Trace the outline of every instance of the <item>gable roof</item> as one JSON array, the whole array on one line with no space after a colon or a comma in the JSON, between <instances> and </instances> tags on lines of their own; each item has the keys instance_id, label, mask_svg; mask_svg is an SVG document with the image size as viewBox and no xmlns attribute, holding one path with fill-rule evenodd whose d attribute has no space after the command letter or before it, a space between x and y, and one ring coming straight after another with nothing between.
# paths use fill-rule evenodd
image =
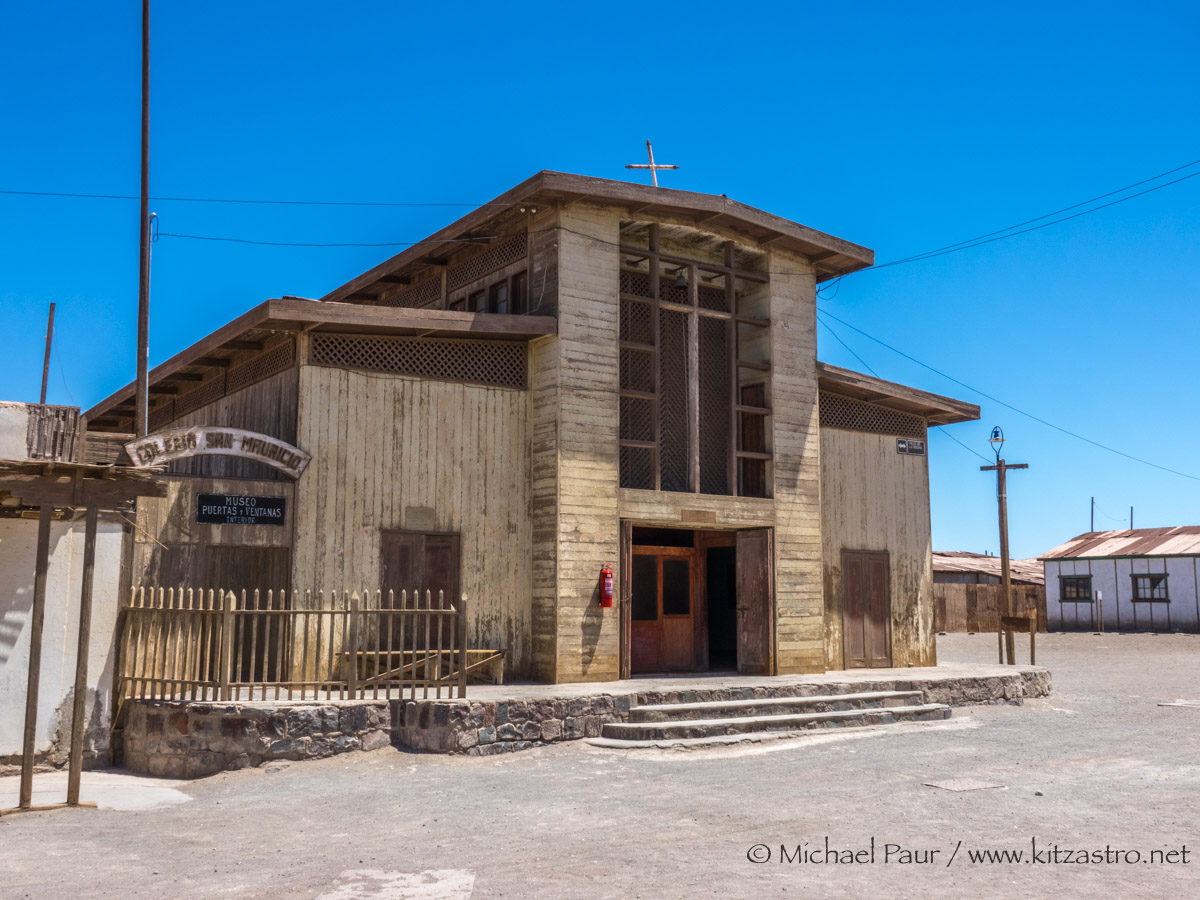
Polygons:
<instances>
[{"instance_id":1,"label":"gable roof","mask_svg":"<svg viewBox=\"0 0 1200 900\"><path fill-rule=\"evenodd\" d=\"M1179 526L1175 527L1133 529L1084 533L1042 555L1041 560L1157 556L1200 556L1200 526Z\"/></svg>"},{"instance_id":2,"label":"gable roof","mask_svg":"<svg viewBox=\"0 0 1200 900\"><path fill-rule=\"evenodd\" d=\"M933 572L974 573L982 573L1001 578L1001 557L963 551L932 551ZM1010 577L1013 582L1026 582L1034 584L1044 584L1044 569L1039 559L1010 559Z\"/></svg>"},{"instance_id":3,"label":"gable roof","mask_svg":"<svg viewBox=\"0 0 1200 900\"><path fill-rule=\"evenodd\" d=\"M447 246L473 237L476 242L478 230L513 207L558 202L598 202L627 207L631 214L694 219L695 226L719 227L757 245L768 244L793 250L807 257L816 269L818 282L871 266L875 258L872 250L720 195L706 194L544 170L454 222L321 297L325 301L343 301L428 256L443 257Z\"/></svg>"}]
</instances>

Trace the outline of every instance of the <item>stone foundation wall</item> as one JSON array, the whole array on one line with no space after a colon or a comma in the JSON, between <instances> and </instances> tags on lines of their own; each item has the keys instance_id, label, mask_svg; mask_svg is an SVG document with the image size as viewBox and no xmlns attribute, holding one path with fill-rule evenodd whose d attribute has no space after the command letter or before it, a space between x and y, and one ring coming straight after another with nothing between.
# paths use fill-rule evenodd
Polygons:
<instances>
[{"instance_id":1,"label":"stone foundation wall","mask_svg":"<svg viewBox=\"0 0 1200 900\"><path fill-rule=\"evenodd\" d=\"M849 683L785 683L722 689L641 692L636 694L599 694L573 699L535 699L498 701L424 700L393 703L393 742L400 746L422 751L487 756L568 740L599 736L604 722L628 722L630 706L755 699L896 690L923 690L926 702L958 706L981 704L1021 704L1026 697L1049 696L1051 689L1050 673L1044 669L978 678L899 679Z\"/></svg>"},{"instance_id":2,"label":"stone foundation wall","mask_svg":"<svg viewBox=\"0 0 1200 900\"><path fill-rule=\"evenodd\" d=\"M162 777L192 778L261 764L268 761L314 759L357 750L372 750L390 745L390 718L387 700L307 702L216 702L130 701L122 737L122 765L134 771Z\"/></svg>"}]
</instances>

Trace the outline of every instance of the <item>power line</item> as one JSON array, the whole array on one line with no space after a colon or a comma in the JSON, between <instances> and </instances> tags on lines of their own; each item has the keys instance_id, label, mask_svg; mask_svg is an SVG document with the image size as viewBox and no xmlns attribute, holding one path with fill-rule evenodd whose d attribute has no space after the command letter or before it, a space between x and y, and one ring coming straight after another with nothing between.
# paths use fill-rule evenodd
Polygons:
<instances>
[{"instance_id":1,"label":"power line","mask_svg":"<svg viewBox=\"0 0 1200 900\"><path fill-rule=\"evenodd\" d=\"M159 232L157 236L195 240L237 243L268 246L305 247L404 247L413 246L419 243L474 243L480 241L494 239L494 236L479 236L466 239L423 240L417 241L365 243L367 242L332 242L334 243L264 241L231 237L194 235L177 233Z\"/></svg>"},{"instance_id":2,"label":"power line","mask_svg":"<svg viewBox=\"0 0 1200 900\"><path fill-rule=\"evenodd\" d=\"M824 327L834 338L843 347L862 365L873 375L880 377L876 371L838 335L834 329L821 317L821 312L817 317L818 323Z\"/></svg>"},{"instance_id":3,"label":"power line","mask_svg":"<svg viewBox=\"0 0 1200 900\"><path fill-rule=\"evenodd\" d=\"M229 204L368 207L468 207L475 208L492 205L498 205L494 201L482 204L453 202L378 202L344 201L283 200L228 198L183 197L155 196L149 200L164 202L217 203ZM0 194L26 196L119 200L140 200L139 195L127 195L14 190L0 189Z\"/></svg>"},{"instance_id":4,"label":"power line","mask_svg":"<svg viewBox=\"0 0 1200 900\"><path fill-rule=\"evenodd\" d=\"M959 439L951 432L943 430L939 427L937 432L949 438L968 451L972 453L986 463L991 464L993 460L971 447Z\"/></svg>"},{"instance_id":5,"label":"power line","mask_svg":"<svg viewBox=\"0 0 1200 900\"><path fill-rule=\"evenodd\" d=\"M928 364L839 318L826 310L820 310L823 314L876 343L936 374L968 390L1017 413L1059 432L1130 460L1195 481L1200 481L1200 477L1166 467L1132 455L1100 443L1054 424L1014 406L964 382Z\"/></svg>"}]
</instances>

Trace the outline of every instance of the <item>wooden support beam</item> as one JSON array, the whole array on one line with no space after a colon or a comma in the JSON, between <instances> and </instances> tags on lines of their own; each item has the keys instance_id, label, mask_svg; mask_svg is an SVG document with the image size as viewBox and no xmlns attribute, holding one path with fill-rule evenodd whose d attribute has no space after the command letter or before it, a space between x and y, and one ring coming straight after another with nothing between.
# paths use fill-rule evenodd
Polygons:
<instances>
[{"instance_id":1,"label":"wooden support beam","mask_svg":"<svg viewBox=\"0 0 1200 900\"><path fill-rule=\"evenodd\" d=\"M179 389L176 387L160 384L158 384L149 386L149 394L168 395L175 395L179 394Z\"/></svg>"},{"instance_id":2,"label":"wooden support beam","mask_svg":"<svg viewBox=\"0 0 1200 900\"><path fill-rule=\"evenodd\" d=\"M232 360L223 358L207 357L201 357L186 364L192 366L201 366L217 368L229 368L232 364Z\"/></svg>"},{"instance_id":3,"label":"wooden support beam","mask_svg":"<svg viewBox=\"0 0 1200 900\"><path fill-rule=\"evenodd\" d=\"M78 485L70 482L40 483L41 476L0 476L0 490L20 498L26 506L67 507L79 507L96 505L102 508L111 508L139 496L166 496L166 484L158 482L91 478L82 480Z\"/></svg>"},{"instance_id":4,"label":"wooden support beam","mask_svg":"<svg viewBox=\"0 0 1200 900\"><path fill-rule=\"evenodd\" d=\"M260 342L241 340L229 340L222 345L222 349L241 351L261 351L264 345Z\"/></svg>"},{"instance_id":5,"label":"wooden support beam","mask_svg":"<svg viewBox=\"0 0 1200 900\"><path fill-rule=\"evenodd\" d=\"M79 802L86 710L88 659L90 647L90 632L98 510L97 506L89 506L86 516L84 550L77 647L77 654L72 714L67 800L68 805L78 806Z\"/></svg>"},{"instance_id":6,"label":"wooden support beam","mask_svg":"<svg viewBox=\"0 0 1200 900\"><path fill-rule=\"evenodd\" d=\"M412 283L412 279L411 276L401 275L382 275L378 280L378 282L389 284L408 285Z\"/></svg>"},{"instance_id":7,"label":"wooden support beam","mask_svg":"<svg viewBox=\"0 0 1200 900\"><path fill-rule=\"evenodd\" d=\"M50 527L53 515L53 507L42 503L39 513L39 522L35 560L35 580L30 623L30 639L22 761L19 791L19 809L29 809L31 804L40 675L43 631L49 560Z\"/></svg>"},{"instance_id":8,"label":"wooden support beam","mask_svg":"<svg viewBox=\"0 0 1200 900\"><path fill-rule=\"evenodd\" d=\"M198 382L203 380L204 376L200 374L194 373L176 372L167 376L162 380L167 381L194 382Z\"/></svg>"}]
</instances>

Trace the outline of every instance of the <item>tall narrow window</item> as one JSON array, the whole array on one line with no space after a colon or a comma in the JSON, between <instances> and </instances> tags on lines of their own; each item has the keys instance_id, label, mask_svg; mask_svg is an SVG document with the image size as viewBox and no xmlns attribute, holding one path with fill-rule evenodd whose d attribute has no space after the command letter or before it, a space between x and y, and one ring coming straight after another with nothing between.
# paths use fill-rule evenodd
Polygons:
<instances>
[{"instance_id":1,"label":"tall narrow window","mask_svg":"<svg viewBox=\"0 0 1200 900\"><path fill-rule=\"evenodd\" d=\"M528 310L528 282L527 273L521 272L512 277L511 292L511 312L518 315L525 314Z\"/></svg>"},{"instance_id":2,"label":"tall narrow window","mask_svg":"<svg viewBox=\"0 0 1200 900\"><path fill-rule=\"evenodd\" d=\"M736 266L755 259L726 242L724 263L688 259L660 249L659 226L628 223L622 226L620 289L620 477L622 487L680 492L764 497L770 495L769 396L769 295L766 274ZM744 398L743 389L752 384L757 386Z\"/></svg>"}]
</instances>

